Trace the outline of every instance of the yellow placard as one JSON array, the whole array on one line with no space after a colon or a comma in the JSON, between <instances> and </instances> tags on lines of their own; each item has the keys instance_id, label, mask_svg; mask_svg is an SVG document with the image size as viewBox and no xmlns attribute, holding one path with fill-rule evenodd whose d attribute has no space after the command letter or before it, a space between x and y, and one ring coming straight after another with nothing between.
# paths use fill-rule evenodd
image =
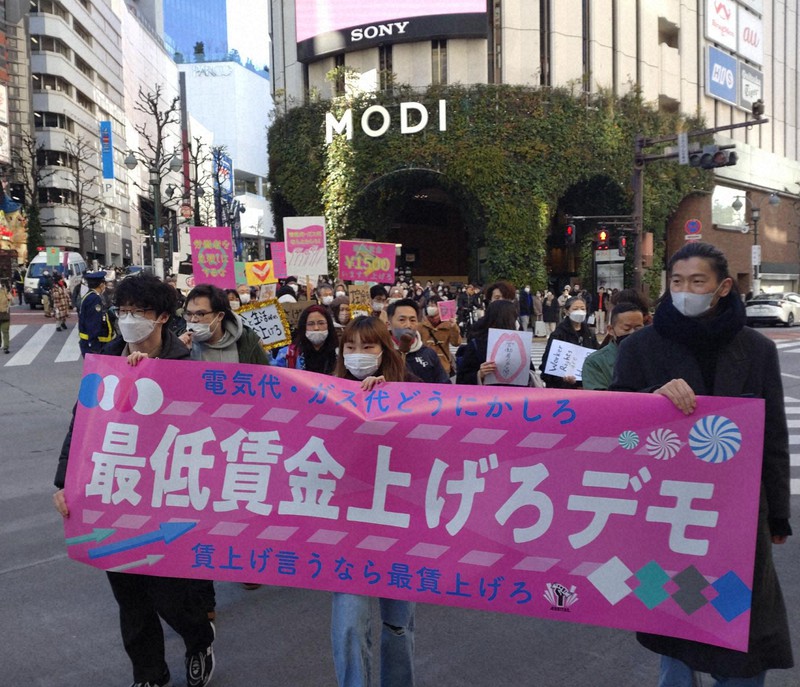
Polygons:
<instances>
[{"instance_id":1,"label":"yellow placard","mask_svg":"<svg viewBox=\"0 0 800 687\"><path fill-rule=\"evenodd\" d=\"M245 262L245 269L247 284L255 286L278 283L275 274L273 260L263 260L265 261Z\"/></svg>"}]
</instances>

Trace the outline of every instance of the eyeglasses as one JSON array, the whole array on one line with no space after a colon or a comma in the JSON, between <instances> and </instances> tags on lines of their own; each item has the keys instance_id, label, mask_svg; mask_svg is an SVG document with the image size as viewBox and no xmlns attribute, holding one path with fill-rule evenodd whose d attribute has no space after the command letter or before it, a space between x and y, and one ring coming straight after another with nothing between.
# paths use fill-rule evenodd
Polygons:
<instances>
[{"instance_id":1,"label":"eyeglasses","mask_svg":"<svg viewBox=\"0 0 800 687\"><path fill-rule=\"evenodd\" d=\"M192 312L186 311L184 314L184 320L191 322L195 322L199 321L210 315L215 313L206 311L198 311Z\"/></svg>"},{"instance_id":2,"label":"eyeglasses","mask_svg":"<svg viewBox=\"0 0 800 687\"><path fill-rule=\"evenodd\" d=\"M118 312L119 312L120 317L129 315L136 319L146 319L146 312L153 312L155 309L140 309L120 308Z\"/></svg>"}]
</instances>

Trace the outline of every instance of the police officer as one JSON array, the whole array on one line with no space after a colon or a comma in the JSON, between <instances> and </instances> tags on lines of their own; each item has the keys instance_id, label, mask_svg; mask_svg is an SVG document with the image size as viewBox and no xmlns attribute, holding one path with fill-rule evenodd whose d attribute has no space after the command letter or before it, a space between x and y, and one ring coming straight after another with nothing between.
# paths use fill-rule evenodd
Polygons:
<instances>
[{"instance_id":1,"label":"police officer","mask_svg":"<svg viewBox=\"0 0 800 687\"><path fill-rule=\"evenodd\" d=\"M105 271L85 273L84 278L90 290L84 297L80 303L78 320L79 334L79 343L82 357L89 353L101 353L104 346L114 338L114 331L103 299L101 295L105 288Z\"/></svg>"}]
</instances>

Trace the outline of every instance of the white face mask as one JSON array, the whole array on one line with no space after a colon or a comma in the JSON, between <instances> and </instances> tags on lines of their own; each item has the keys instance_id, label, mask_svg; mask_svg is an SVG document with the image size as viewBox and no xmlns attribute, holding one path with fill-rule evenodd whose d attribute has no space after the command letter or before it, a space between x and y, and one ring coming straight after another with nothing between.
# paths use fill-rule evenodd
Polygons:
<instances>
[{"instance_id":1,"label":"white face mask","mask_svg":"<svg viewBox=\"0 0 800 687\"><path fill-rule=\"evenodd\" d=\"M525 287L524 290L525 293L528 294L531 292L530 287Z\"/></svg>"},{"instance_id":2,"label":"white face mask","mask_svg":"<svg viewBox=\"0 0 800 687\"><path fill-rule=\"evenodd\" d=\"M374 374L380 366L382 354L372 354L346 353L343 355L345 368L357 379L361 380Z\"/></svg>"},{"instance_id":3,"label":"white face mask","mask_svg":"<svg viewBox=\"0 0 800 687\"><path fill-rule=\"evenodd\" d=\"M384 308L384 303L379 301L373 301L372 304L373 311L378 312L383 310Z\"/></svg>"},{"instance_id":4,"label":"white face mask","mask_svg":"<svg viewBox=\"0 0 800 687\"><path fill-rule=\"evenodd\" d=\"M241 305L239 301L229 301L230 306L232 310L236 311L237 310L241 307Z\"/></svg>"},{"instance_id":5,"label":"white face mask","mask_svg":"<svg viewBox=\"0 0 800 687\"><path fill-rule=\"evenodd\" d=\"M673 305L681 314L687 317L698 317L706 313L711 309L711 305L717 290L713 292L705 294L699 294L688 292L671 292L671 297Z\"/></svg>"},{"instance_id":6,"label":"white face mask","mask_svg":"<svg viewBox=\"0 0 800 687\"><path fill-rule=\"evenodd\" d=\"M343 291L337 291L335 295L336 295L337 298L344 298L346 295L347 294Z\"/></svg>"},{"instance_id":7,"label":"white face mask","mask_svg":"<svg viewBox=\"0 0 800 687\"><path fill-rule=\"evenodd\" d=\"M126 314L120 316L118 322L120 332L125 342L131 344L138 344L148 338L155 328L155 321L148 319L134 318L133 315Z\"/></svg>"},{"instance_id":8,"label":"white face mask","mask_svg":"<svg viewBox=\"0 0 800 687\"><path fill-rule=\"evenodd\" d=\"M580 310L576 310L568 313L569 319L576 323L581 323L585 321L586 317L586 311Z\"/></svg>"},{"instance_id":9,"label":"white face mask","mask_svg":"<svg viewBox=\"0 0 800 687\"><path fill-rule=\"evenodd\" d=\"M349 323L350 315L349 310L341 309L338 315L338 319L339 323L344 324Z\"/></svg>"},{"instance_id":10,"label":"white face mask","mask_svg":"<svg viewBox=\"0 0 800 687\"><path fill-rule=\"evenodd\" d=\"M325 342L328 335L328 331L321 331L315 330L313 331L306 331L306 337L313 345L318 346Z\"/></svg>"},{"instance_id":11,"label":"white face mask","mask_svg":"<svg viewBox=\"0 0 800 687\"><path fill-rule=\"evenodd\" d=\"M214 327L212 324L202 323L187 323L187 331L192 332L192 340L198 342L204 342L209 340L214 334Z\"/></svg>"},{"instance_id":12,"label":"white face mask","mask_svg":"<svg viewBox=\"0 0 800 687\"><path fill-rule=\"evenodd\" d=\"M333 301L334 300L333 296L329 295L322 297L321 301L323 305L327 305L326 306L330 305Z\"/></svg>"},{"instance_id":13,"label":"white face mask","mask_svg":"<svg viewBox=\"0 0 800 687\"><path fill-rule=\"evenodd\" d=\"M438 315L439 311L437 306L430 306L426 307L426 312L429 317L433 317Z\"/></svg>"},{"instance_id":14,"label":"white face mask","mask_svg":"<svg viewBox=\"0 0 800 687\"><path fill-rule=\"evenodd\" d=\"M251 298L249 293L241 293L240 292L239 297L240 302L242 305L247 304L251 301Z\"/></svg>"},{"instance_id":15,"label":"white face mask","mask_svg":"<svg viewBox=\"0 0 800 687\"><path fill-rule=\"evenodd\" d=\"M289 286L293 291L296 295L299 291L299 287L298 284L294 283L290 283Z\"/></svg>"}]
</instances>

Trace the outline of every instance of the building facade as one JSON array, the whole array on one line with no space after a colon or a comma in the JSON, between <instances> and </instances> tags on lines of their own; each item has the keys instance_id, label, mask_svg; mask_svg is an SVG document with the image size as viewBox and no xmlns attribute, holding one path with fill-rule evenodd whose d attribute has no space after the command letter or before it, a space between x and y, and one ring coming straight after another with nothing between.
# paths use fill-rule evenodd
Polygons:
<instances>
[{"instance_id":1,"label":"building facade","mask_svg":"<svg viewBox=\"0 0 800 687\"><path fill-rule=\"evenodd\" d=\"M387 2L376 3L353 14L313 0L271 1L273 86L283 112L318 98L334 98L351 90L374 93L378 104L382 93L398 84L420 91L434 84L485 84L520 85L538 89L565 87L588 97L603 92L621 97L635 89L661 112L702 116L706 126L714 129L752 121L752 125L714 134L716 145L735 145L738 164L714 169L714 191L687 196L674 211L665 233L669 251L683 242L689 220L700 220L702 238L723 248L730 255L744 292L752 288L751 248L757 240L764 263L759 275L764 288L796 288L798 284L798 216L794 208L800 177L798 38L800 23L796 3L780 0L458 0L442 3L414 3L413 10ZM754 102L764 103L764 121L754 121Z\"/></svg>"}]
</instances>

